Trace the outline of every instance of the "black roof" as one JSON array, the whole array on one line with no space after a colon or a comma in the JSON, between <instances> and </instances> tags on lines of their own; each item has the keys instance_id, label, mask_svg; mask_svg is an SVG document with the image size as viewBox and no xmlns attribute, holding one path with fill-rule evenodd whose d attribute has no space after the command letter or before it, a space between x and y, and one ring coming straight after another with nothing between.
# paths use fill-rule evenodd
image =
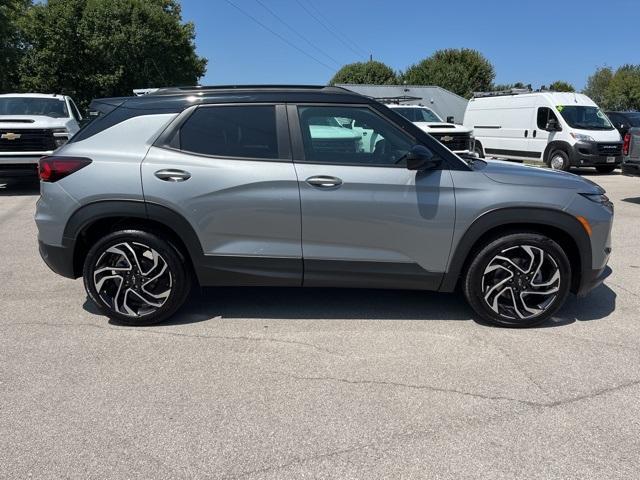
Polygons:
<instances>
[{"instance_id":1,"label":"black roof","mask_svg":"<svg viewBox=\"0 0 640 480\"><path fill-rule=\"evenodd\" d=\"M348 103L370 103L374 100L343 88L330 86L288 85L226 85L224 86L202 86L162 88L152 93L140 96L105 98L93 100L90 109L104 113L117 107L121 106L128 109L179 111L191 105L214 103L227 103L288 102Z\"/></svg>"}]
</instances>

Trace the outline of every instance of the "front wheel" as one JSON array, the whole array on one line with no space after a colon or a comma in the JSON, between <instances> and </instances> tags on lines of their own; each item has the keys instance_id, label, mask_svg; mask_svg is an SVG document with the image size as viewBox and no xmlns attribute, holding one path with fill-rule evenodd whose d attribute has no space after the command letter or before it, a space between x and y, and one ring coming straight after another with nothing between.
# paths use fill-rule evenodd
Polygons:
<instances>
[{"instance_id":1,"label":"front wheel","mask_svg":"<svg viewBox=\"0 0 640 480\"><path fill-rule=\"evenodd\" d=\"M556 242L545 236L535 233L517 233L501 237L489 242L477 252L466 273L463 284L464 293L469 303L482 320L501 326L512 327L529 327L541 324L551 317L563 304L568 294L571 281L571 267L565 252Z\"/></svg>"},{"instance_id":2,"label":"front wheel","mask_svg":"<svg viewBox=\"0 0 640 480\"><path fill-rule=\"evenodd\" d=\"M185 301L190 289L190 277L185 267L185 263L176 249L168 242L156 235L149 232L137 230L123 230L111 233L96 242L88 252L83 269L83 278L86 291L93 302L109 317L121 323L133 325L147 325L161 322L175 313Z\"/></svg>"},{"instance_id":3,"label":"front wheel","mask_svg":"<svg viewBox=\"0 0 640 480\"><path fill-rule=\"evenodd\" d=\"M597 166L595 167L598 173L601 173L606 174L611 173L615 170L616 166L614 165L600 165L602 166Z\"/></svg>"},{"instance_id":4,"label":"front wheel","mask_svg":"<svg viewBox=\"0 0 640 480\"><path fill-rule=\"evenodd\" d=\"M561 150L556 150L551 153L549 157L549 164L550 168L557 170L568 171L570 168L570 162L569 157L565 151Z\"/></svg>"}]
</instances>

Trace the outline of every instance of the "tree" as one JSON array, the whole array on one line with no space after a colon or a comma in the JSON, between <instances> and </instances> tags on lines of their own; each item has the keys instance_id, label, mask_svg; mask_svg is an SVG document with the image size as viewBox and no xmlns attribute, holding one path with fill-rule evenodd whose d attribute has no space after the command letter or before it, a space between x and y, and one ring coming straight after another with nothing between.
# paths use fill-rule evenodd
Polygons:
<instances>
[{"instance_id":1,"label":"tree","mask_svg":"<svg viewBox=\"0 0 640 480\"><path fill-rule=\"evenodd\" d=\"M410 66L402 76L402 80L408 84L429 85L436 85L447 89L459 95L470 98L475 91L483 91L490 90L495 76L494 69L490 62L476 50L468 49L447 49L437 51L431 56L414 65Z\"/></svg>"},{"instance_id":2,"label":"tree","mask_svg":"<svg viewBox=\"0 0 640 480\"><path fill-rule=\"evenodd\" d=\"M31 3L31 0L0 0L0 92L14 91L18 90L19 82L19 65L23 51L23 46L18 23L19 18L22 17Z\"/></svg>"},{"instance_id":3,"label":"tree","mask_svg":"<svg viewBox=\"0 0 640 480\"><path fill-rule=\"evenodd\" d=\"M550 84L549 89L550 91L561 92L575 92L575 88L570 83L560 80L559 80Z\"/></svg>"},{"instance_id":4,"label":"tree","mask_svg":"<svg viewBox=\"0 0 640 480\"><path fill-rule=\"evenodd\" d=\"M593 75L588 78L586 86L583 93L590 97L594 102L604 108L607 108L605 101L606 92L613 77L613 72L611 68L607 67L601 67L596 70Z\"/></svg>"},{"instance_id":5,"label":"tree","mask_svg":"<svg viewBox=\"0 0 640 480\"><path fill-rule=\"evenodd\" d=\"M490 90L493 91L502 91L514 89L527 89L525 88L531 89L531 85L529 84L525 84L521 82L514 82L516 83L508 84L492 84Z\"/></svg>"},{"instance_id":6,"label":"tree","mask_svg":"<svg viewBox=\"0 0 640 480\"><path fill-rule=\"evenodd\" d=\"M194 24L182 22L180 4L175 0L49 0L48 3L39 3L30 8L22 23L28 45L21 71L22 86L28 90L65 93L72 96L83 106L96 97L131 95L133 88L194 84L206 71L206 59L197 56L194 44Z\"/></svg>"},{"instance_id":7,"label":"tree","mask_svg":"<svg viewBox=\"0 0 640 480\"><path fill-rule=\"evenodd\" d=\"M398 80L396 75L392 68L381 62L371 60L367 62L358 62L345 65L333 76L329 83L330 85L341 84L364 84L387 85L397 84Z\"/></svg>"},{"instance_id":8,"label":"tree","mask_svg":"<svg viewBox=\"0 0 640 480\"><path fill-rule=\"evenodd\" d=\"M604 100L605 108L613 110L640 110L640 65L624 65L615 72L605 91Z\"/></svg>"}]
</instances>

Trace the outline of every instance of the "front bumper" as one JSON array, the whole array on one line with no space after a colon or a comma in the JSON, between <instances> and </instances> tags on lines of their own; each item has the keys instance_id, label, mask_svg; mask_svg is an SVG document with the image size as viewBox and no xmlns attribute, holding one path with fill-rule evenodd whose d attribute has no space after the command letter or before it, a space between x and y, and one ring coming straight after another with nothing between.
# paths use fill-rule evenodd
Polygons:
<instances>
[{"instance_id":1,"label":"front bumper","mask_svg":"<svg viewBox=\"0 0 640 480\"><path fill-rule=\"evenodd\" d=\"M578 166L591 166L614 165L621 165L623 157L621 156L622 142L619 143L613 142L609 144L600 144L597 142L577 142L573 147L571 151L571 165ZM614 146L609 154L605 148ZM615 160L609 161L610 157Z\"/></svg>"},{"instance_id":2,"label":"front bumper","mask_svg":"<svg viewBox=\"0 0 640 480\"><path fill-rule=\"evenodd\" d=\"M51 246L39 240L39 251L42 258L49 268L54 272L64 277L73 279L78 277L74 273L74 266L73 249L65 246Z\"/></svg>"},{"instance_id":3,"label":"front bumper","mask_svg":"<svg viewBox=\"0 0 640 480\"><path fill-rule=\"evenodd\" d=\"M624 161L622 165L622 172L624 175L631 176L640 176L640 162L632 161Z\"/></svg>"},{"instance_id":4,"label":"front bumper","mask_svg":"<svg viewBox=\"0 0 640 480\"><path fill-rule=\"evenodd\" d=\"M591 291L603 283L606 278L612 273L612 269L608 266L603 267L605 268L593 270L587 270L582 272L580 284L575 294L579 297L584 297Z\"/></svg>"}]
</instances>

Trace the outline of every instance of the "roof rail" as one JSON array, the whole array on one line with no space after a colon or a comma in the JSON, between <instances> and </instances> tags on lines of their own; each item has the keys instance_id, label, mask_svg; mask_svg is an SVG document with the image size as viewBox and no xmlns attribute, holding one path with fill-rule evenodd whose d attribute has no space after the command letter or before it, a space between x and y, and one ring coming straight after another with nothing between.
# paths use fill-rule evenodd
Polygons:
<instances>
[{"instance_id":1,"label":"roof rail","mask_svg":"<svg viewBox=\"0 0 640 480\"><path fill-rule=\"evenodd\" d=\"M481 92L474 92L473 97L474 98L501 96L515 95L533 93L533 91L529 88L512 88L510 89L497 91Z\"/></svg>"},{"instance_id":2,"label":"roof rail","mask_svg":"<svg viewBox=\"0 0 640 480\"><path fill-rule=\"evenodd\" d=\"M422 100L422 98L413 96L405 95L400 96L388 97L369 97L374 99L379 102L386 104L394 104L399 105L404 102L414 101L418 100Z\"/></svg>"},{"instance_id":3,"label":"roof rail","mask_svg":"<svg viewBox=\"0 0 640 480\"><path fill-rule=\"evenodd\" d=\"M172 95L185 93L206 92L224 90L245 90L292 89L315 90L319 91L324 90L332 92L343 92L354 93L342 87L321 85L300 85L278 84L255 84L251 85L224 85L202 86L201 85L191 86L166 87L155 89L136 89L139 90L153 90L146 93L148 95Z\"/></svg>"}]
</instances>

